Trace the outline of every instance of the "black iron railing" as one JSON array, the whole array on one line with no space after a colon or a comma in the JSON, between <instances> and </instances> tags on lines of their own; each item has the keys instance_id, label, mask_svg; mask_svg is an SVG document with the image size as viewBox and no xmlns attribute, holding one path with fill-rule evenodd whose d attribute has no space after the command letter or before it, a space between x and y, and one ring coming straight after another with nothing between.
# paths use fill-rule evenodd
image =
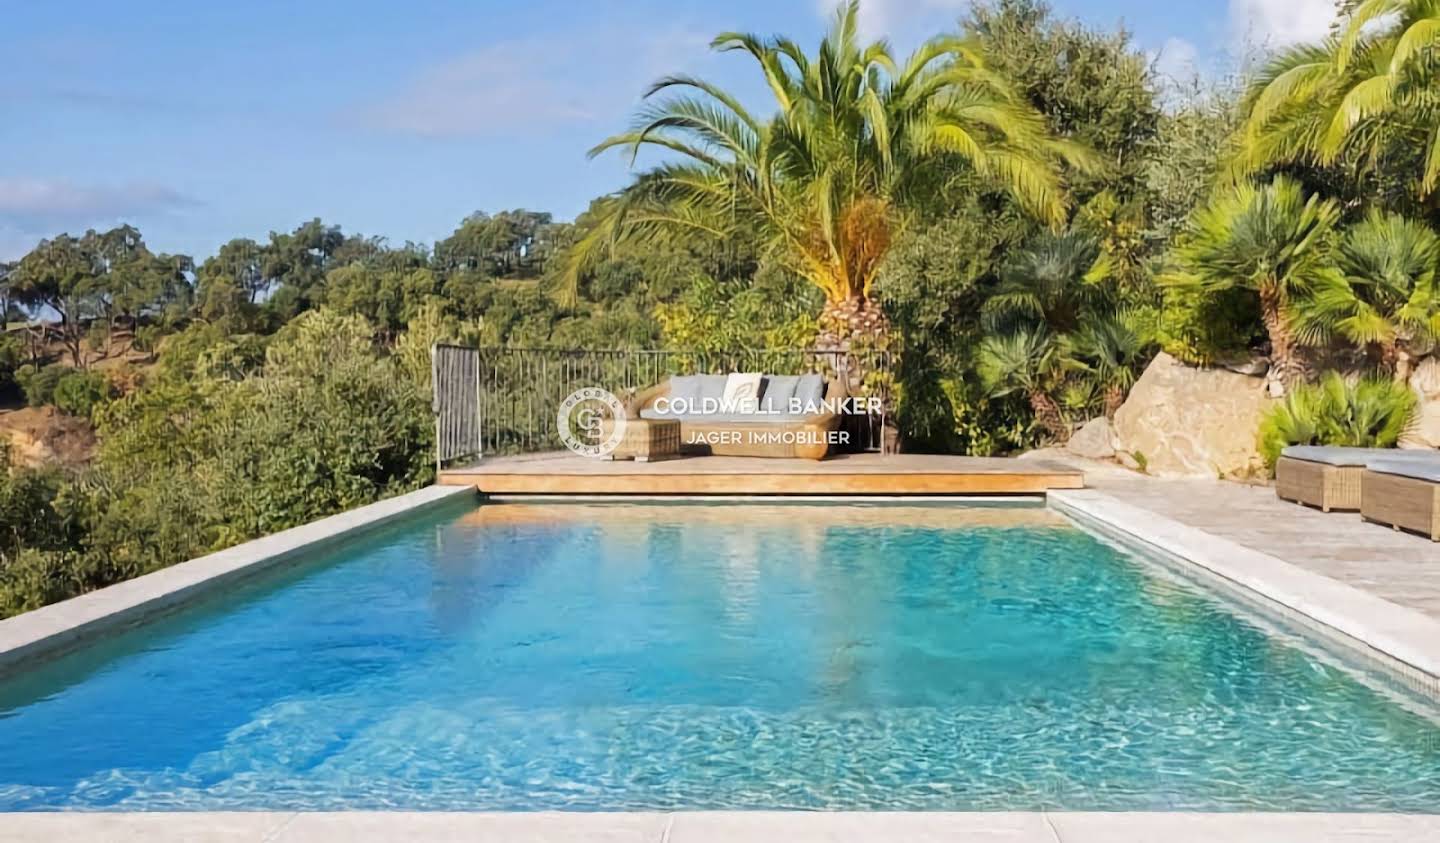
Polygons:
<instances>
[{"instance_id":1,"label":"black iron railing","mask_svg":"<svg viewBox=\"0 0 1440 843\"><path fill-rule=\"evenodd\" d=\"M843 422L855 450L884 452L886 418L891 406L892 362L889 352L800 349L770 349L727 351L621 350L602 351L532 348L468 348L441 345L434 349L434 405L437 434L437 463L441 465L484 456L534 453L564 449L558 433L557 414L563 400L582 387L600 387L624 398L673 376L700 373L760 372L773 375L820 373L828 379L845 378L850 396L875 400L878 411L848 415Z\"/></svg>"}]
</instances>

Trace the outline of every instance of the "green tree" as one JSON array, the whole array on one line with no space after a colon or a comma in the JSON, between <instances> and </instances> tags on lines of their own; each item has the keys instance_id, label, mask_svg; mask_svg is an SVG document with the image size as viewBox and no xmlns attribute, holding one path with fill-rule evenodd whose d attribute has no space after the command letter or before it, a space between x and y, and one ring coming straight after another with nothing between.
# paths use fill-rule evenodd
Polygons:
<instances>
[{"instance_id":1,"label":"green tree","mask_svg":"<svg viewBox=\"0 0 1440 843\"><path fill-rule=\"evenodd\" d=\"M770 252L825 293L822 329L843 346L853 337L882 344L886 327L871 292L884 259L903 224L910 197L965 174L1009 193L1040 219L1058 226L1067 216L1068 198L1061 172L1062 162L1090 167L1094 158L1078 146L1052 137L1043 120L990 66L978 42L956 37L933 38L901 65L883 42L861 45L856 33L857 2L845 3L814 57L788 39L726 33L712 42L716 50L745 52L755 60L774 100L775 114L761 118L724 89L690 76L668 76L651 87L646 97L683 90L640 111L635 130L605 140L592 153L618 148L634 155L647 146L678 154L681 160L652 168L606 205L595 224L572 252L569 288L576 291L581 271L592 264L600 248L618 237L650 238L675 230L724 239L740 224L757 226Z\"/></svg>"},{"instance_id":2,"label":"green tree","mask_svg":"<svg viewBox=\"0 0 1440 843\"><path fill-rule=\"evenodd\" d=\"M1233 167L1240 175L1287 163L1344 166L1360 177L1374 177L1377 170L1394 173L1405 190L1428 200L1440 182L1440 32L1440 6L1432 0L1345 0L1340 7L1346 16L1337 36L1317 44L1302 44L1277 56L1253 81L1244 102L1245 121Z\"/></svg>"},{"instance_id":3,"label":"green tree","mask_svg":"<svg viewBox=\"0 0 1440 843\"><path fill-rule=\"evenodd\" d=\"M97 235L92 231L78 239L66 234L42 241L20 260L11 277L13 293L18 301L34 309L49 309L59 316L61 339L75 366L83 365L84 320L95 314L95 289L97 274Z\"/></svg>"},{"instance_id":4,"label":"green tree","mask_svg":"<svg viewBox=\"0 0 1440 843\"><path fill-rule=\"evenodd\" d=\"M387 339L393 339L406 324L417 315L426 301L440 292L440 285L434 273L426 268L408 270L380 269L361 263L353 263L328 272L321 300L324 304L342 313L357 314L365 318Z\"/></svg>"},{"instance_id":5,"label":"green tree","mask_svg":"<svg viewBox=\"0 0 1440 843\"><path fill-rule=\"evenodd\" d=\"M551 253L562 226L554 224L552 214L519 209L494 215L478 212L466 218L451 236L437 243L435 247L435 264L443 271L469 271L496 278L532 278L538 275Z\"/></svg>"},{"instance_id":6,"label":"green tree","mask_svg":"<svg viewBox=\"0 0 1440 843\"><path fill-rule=\"evenodd\" d=\"M1270 343L1272 366L1283 384L1291 384L1301 376L1303 368L1296 355L1295 313L1292 308L1295 297L1307 295L1326 274L1334 271L1329 252L1329 240L1340 214L1335 202L1308 195L1295 180L1278 176L1272 183L1260 187L1244 184L1225 192L1196 214L1190 227L1173 253L1175 269L1165 280L1171 286L1208 294L1220 294L1237 288L1256 292L1262 321Z\"/></svg>"},{"instance_id":7,"label":"green tree","mask_svg":"<svg viewBox=\"0 0 1440 843\"><path fill-rule=\"evenodd\" d=\"M993 0L975 5L964 28L979 39L991 69L1004 77L1044 117L1055 135L1083 143L1108 164L1102 171L1068 173L1076 201L1083 204L1101 192L1110 191L1126 202L1143 189L1148 149L1158 136L1162 120L1151 61L1131 43L1130 34L1122 29L1110 32L1092 30L1078 21L1056 19L1049 5L1041 0Z\"/></svg>"},{"instance_id":8,"label":"green tree","mask_svg":"<svg viewBox=\"0 0 1440 843\"><path fill-rule=\"evenodd\" d=\"M264 257L261 246L251 239L236 238L222 245L214 256L204 261L197 273L196 294L198 314L208 320L245 319L268 290L270 283L263 270Z\"/></svg>"},{"instance_id":9,"label":"green tree","mask_svg":"<svg viewBox=\"0 0 1440 843\"><path fill-rule=\"evenodd\" d=\"M1018 325L1039 325L1054 333L1070 333L1079 328L1086 311L1107 304L1107 292L1098 273L1102 268L1098 243L1090 236L1076 231L1058 235L1043 232L1014 253L1001 270L1000 282L988 295L982 307L983 320L991 330L1003 331Z\"/></svg>"},{"instance_id":10,"label":"green tree","mask_svg":"<svg viewBox=\"0 0 1440 843\"><path fill-rule=\"evenodd\" d=\"M264 305L281 320L289 319L310 307L323 282L326 273L335 263L335 255L347 242L339 226L326 226L318 217L287 233L271 232L269 243L261 251L260 273L269 296Z\"/></svg>"},{"instance_id":11,"label":"green tree","mask_svg":"<svg viewBox=\"0 0 1440 843\"><path fill-rule=\"evenodd\" d=\"M1339 272L1321 276L1298 310L1301 337L1316 345L1328 344L1336 335L1374 352L1378 364L1400 381L1407 381L1414 358L1429 350L1440 329L1440 300L1436 287L1436 270L1440 255L1440 238L1428 225L1373 209L1361 222L1346 230L1335 251Z\"/></svg>"},{"instance_id":12,"label":"green tree","mask_svg":"<svg viewBox=\"0 0 1440 843\"><path fill-rule=\"evenodd\" d=\"M1055 396L1065 379L1067 372L1074 367L1065 340L1041 328L1022 327L1003 334L987 336L980 344L976 371L984 387L995 397L1004 397L1013 393L1021 393L1029 403L1036 423L1051 439L1063 442L1069 437L1069 426Z\"/></svg>"}]
</instances>

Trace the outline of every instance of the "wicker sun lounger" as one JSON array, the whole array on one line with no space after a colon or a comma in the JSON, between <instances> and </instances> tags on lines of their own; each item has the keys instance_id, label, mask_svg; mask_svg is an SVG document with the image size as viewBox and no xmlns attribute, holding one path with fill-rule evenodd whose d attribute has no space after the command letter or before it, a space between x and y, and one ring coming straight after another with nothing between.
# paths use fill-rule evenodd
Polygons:
<instances>
[{"instance_id":1,"label":"wicker sun lounger","mask_svg":"<svg viewBox=\"0 0 1440 843\"><path fill-rule=\"evenodd\" d=\"M1372 461L1363 474L1361 509L1362 517L1366 520L1426 535L1433 541L1440 541L1440 462L1429 460L1379 458Z\"/></svg>"},{"instance_id":2,"label":"wicker sun lounger","mask_svg":"<svg viewBox=\"0 0 1440 843\"><path fill-rule=\"evenodd\" d=\"M1432 463L1440 467L1440 453L1432 451L1319 446L1293 446L1285 448L1276 466L1276 494L1282 499L1320 508L1324 512L1361 510L1362 500L1362 477L1368 465L1378 459L1407 464Z\"/></svg>"}]
</instances>

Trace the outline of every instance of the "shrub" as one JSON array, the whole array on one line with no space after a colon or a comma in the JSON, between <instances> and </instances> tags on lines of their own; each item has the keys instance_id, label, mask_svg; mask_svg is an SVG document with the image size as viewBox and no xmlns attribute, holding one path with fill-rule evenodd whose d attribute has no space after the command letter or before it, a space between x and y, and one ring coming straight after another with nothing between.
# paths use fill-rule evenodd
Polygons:
<instances>
[{"instance_id":1,"label":"shrub","mask_svg":"<svg viewBox=\"0 0 1440 843\"><path fill-rule=\"evenodd\" d=\"M1259 431L1259 445L1266 462L1272 469L1282 450L1289 445L1322 445L1391 448L1413 422L1417 408L1417 396L1405 385L1385 378L1367 377L1350 383L1340 373L1328 372L1318 384L1297 386L1262 419Z\"/></svg>"},{"instance_id":2,"label":"shrub","mask_svg":"<svg viewBox=\"0 0 1440 843\"><path fill-rule=\"evenodd\" d=\"M1263 334L1255 293L1243 290L1230 290L1207 294L1185 289L1170 288L1165 290L1155 332L1162 349L1183 362L1195 365L1207 366L1248 355Z\"/></svg>"},{"instance_id":3,"label":"shrub","mask_svg":"<svg viewBox=\"0 0 1440 843\"><path fill-rule=\"evenodd\" d=\"M90 417L95 406L111 397L111 393L109 383L105 376L97 372L81 371L71 371L62 375L58 380L53 391L53 402L60 411L72 415L86 418Z\"/></svg>"},{"instance_id":4,"label":"shrub","mask_svg":"<svg viewBox=\"0 0 1440 843\"><path fill-rule=\"evenodd\" d=\"M135 330L132 345L137 351L148 354L153 354L158 348L164 331L159 325L142 325Z\"/></svg>"},{"instance_id":5,"label":"shrub","mask_svg":"<svg viewBox=\"0 0 1440 843\"><path fill-rule=\"evenodd\" d=\"M109 325L102 321L97 320L91 324L86 333L86 342L89 348L97 355L101 357L107 356L110 350L111 336Z\"/></svg>"},{"instance_id":6,"label":"shrub","mask_svg":"<svg viewBox=\"0 0 1440 843\"><path fill-rule=\"evenodd\" d=\"M23 341L19 337L8 334L0 334L0 393L7 393L16 382L16 374L21 365L24 353Z\"/></svg>"},{"instance_id":7,"label":"shrub","mask_svg":"<svg viewBox=\"0 0 1440 843\"><path fill-rule=\"evenodd\" d=\"M57 363L39 367L30 364L18 368L15 376L30 407L39 407L54 403L55 391L60 380L67 374L76 370L62 364Z\"/></svg>"}]
</instances>

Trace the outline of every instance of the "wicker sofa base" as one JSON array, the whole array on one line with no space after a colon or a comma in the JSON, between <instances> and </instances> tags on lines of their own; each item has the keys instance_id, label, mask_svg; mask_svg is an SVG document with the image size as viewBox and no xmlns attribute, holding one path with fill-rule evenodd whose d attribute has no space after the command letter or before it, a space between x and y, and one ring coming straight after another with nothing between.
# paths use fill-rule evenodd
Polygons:
<instances>
[{"instance_id":1,"label":"wicker sofa base","mask_svg":"<svg viewBox=\"0 0 1440 843\"><path fill-rule=\"evenodd\" d=\"M833 414L816 415L811 421L790 423L681 422L681 452L691 456L732 456L824 460L830 451L829 437L839 427L840 417Z\"/></svg>"},{"instance_id":2,"label":"wicker sofa base","mask_svg":"<svg viewBox=\"0 0 1440 843\"><path fill-rule=\"evenodd\" d=\"M1365 520L1426 535L1433 541L1440 541L1440 483L1366 470L1362 479L1361 514Z\"/></svg>"},{"instance_id":3,"label":"wicker sofa base","mask_svg":"<svg viewBox=\"0 0 1440 843\"><path fill-rule=\"evenodd\" d=\"M631 419L627 421L622 441L610 456L611 460L633 460L639 462L647 462L669 459L681 456L681 425L675 421ZM606 430L607 435L613 429L607 423Z\"/></svg>"},{"instance_id":4,"label":"wicker sofa base","mask_svg":"<svg viewBox=\"0 0 1440 843\"><path fill-rule=\"evenodd\" d=\"M1276 495L1282 499L1319 508L1324 512L1361 510L1362 501L1362 478L1365 473L1364 466L1338 466L1281 456L1276 465Z\"/></svg>"}]
</instances>

